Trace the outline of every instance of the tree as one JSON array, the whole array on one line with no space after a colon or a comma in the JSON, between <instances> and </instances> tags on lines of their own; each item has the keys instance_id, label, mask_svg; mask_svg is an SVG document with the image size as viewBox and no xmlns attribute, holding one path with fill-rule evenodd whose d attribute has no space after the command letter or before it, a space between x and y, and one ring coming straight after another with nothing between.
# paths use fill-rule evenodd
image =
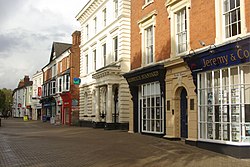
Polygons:
<instances>
[{"instance_id":1,"label":"tree","mask_svg":"<svg viewBox=\"0 0 250 167\"><path fill-rule=\"evenodd\" d=\"M6 96L5 94L1 89L0 91L0 112L2 113L4 111L6 103L5 104L6 100Z\"/></svg>"}]
</instances>

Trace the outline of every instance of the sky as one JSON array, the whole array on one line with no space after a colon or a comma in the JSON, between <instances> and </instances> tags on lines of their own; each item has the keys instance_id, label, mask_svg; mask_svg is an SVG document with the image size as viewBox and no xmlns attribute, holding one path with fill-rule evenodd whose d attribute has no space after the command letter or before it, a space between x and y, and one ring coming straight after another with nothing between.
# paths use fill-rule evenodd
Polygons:
<instances>
[{"instance_id":1,"label":"sky","mask_svg":"<svg viewBox=\"0 0 250 167\"><path fill-rule=\"evenodd\" d=\"M72 43L71 35L76 30L80 30L80 25L75 18L75 17L89 0L0 0L0 89L4 88L11 89L16 88L20 80L24 78L25 75L29 75L32 80L32 76L49 62L50 53L53 41L54 42Z\"/></svg>"}]
</instances>

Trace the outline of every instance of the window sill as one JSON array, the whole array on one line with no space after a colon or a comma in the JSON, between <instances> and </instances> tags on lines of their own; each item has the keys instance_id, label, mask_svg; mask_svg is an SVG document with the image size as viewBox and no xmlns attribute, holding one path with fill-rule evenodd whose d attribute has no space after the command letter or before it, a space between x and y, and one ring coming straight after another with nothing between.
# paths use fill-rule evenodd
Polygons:
<instances>
[{"instance_id":1,"label":"window sill","mask_svg":"<svg viewBox=\"0 0 250 167\"><path fill-rule=\"evenodd\" d=\"M148 6L154 2L154 0L152 0L152 1L147 3L142 6L142 9L144 9Z\"/></svg>"}]
</instances>

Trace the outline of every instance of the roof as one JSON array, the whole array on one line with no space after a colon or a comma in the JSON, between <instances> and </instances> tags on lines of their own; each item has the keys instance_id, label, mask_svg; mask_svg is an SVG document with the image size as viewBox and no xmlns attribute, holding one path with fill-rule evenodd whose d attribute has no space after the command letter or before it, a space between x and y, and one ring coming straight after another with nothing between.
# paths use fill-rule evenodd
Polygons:
<instances>
[{"instance_id":1,"label":"roof","mask_svg":"<svg viewBox=\"0 0 250 167\"><path fill-rule=\"evenodd\" d=\"M53 42L51 52L50 59L50 63L53 59L53 57L57 58L58 57L63 53L70 48L71 48L72 44L65 43ZM55 52L55 56L54 54Z\"/></svg>"}]
</instances>

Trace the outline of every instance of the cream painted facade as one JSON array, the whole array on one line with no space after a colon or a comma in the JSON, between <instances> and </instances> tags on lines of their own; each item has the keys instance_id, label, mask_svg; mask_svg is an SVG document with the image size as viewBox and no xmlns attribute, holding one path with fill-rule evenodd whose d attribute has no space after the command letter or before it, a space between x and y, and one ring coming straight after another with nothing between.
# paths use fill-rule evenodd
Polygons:
<instances>
[{"instance_id":1,"label":"cream painted facade","mask_svg":"<svg viewBox=\"0 0 250 167\"><path fill-rule=\"evenodd\" d=\"M42 119L41 114L42 105L43 104L39 103L41 98L43 79L43 75L42 71L37 71L33 76L32 78L33 82L32 89L33 93L32 94L32 120L40 120Z\"/></svg>"},{"instance_id":2,"label":"cream painted facade","mask_svg":"<svg viewBox=\"0 0 250 167\"><path fill-rule=\"evenodd\" d=\"M181 133L181 125L182 127L181 120L181 93L184 88L187 93L186 99L187 101L187 106L186 110L187 114L187 136L186 140L196 141L198 137L197 112L197 96L195 92L195 87L191 73L189 68L182 58L177 58L165 62L165 68L167 68L166 77L166 106L167 104L166 111L166 135L163 137L170 138L182 138Z\"/></svg>"},{"instance_id":3,"label":"cream painted facade","mask_svg":"<svg viewBox=\"0 0 250 167\"><path fill-rule=\"evenodd\" d=\"M90 0L84 8L79 13L76 17L81 25L81 45L80 76L81 80L80 89L80 108L79 119L86 125L90 125L94 122L95 124L102 123L106 123L106 127L114 123L122 124L123 123L128 124L129 120L129 108L130 104L129 101L131 98L129 91L128 85L125 79L122 75L130 70L130 0Z\"/></svg>"}]
</instances>

